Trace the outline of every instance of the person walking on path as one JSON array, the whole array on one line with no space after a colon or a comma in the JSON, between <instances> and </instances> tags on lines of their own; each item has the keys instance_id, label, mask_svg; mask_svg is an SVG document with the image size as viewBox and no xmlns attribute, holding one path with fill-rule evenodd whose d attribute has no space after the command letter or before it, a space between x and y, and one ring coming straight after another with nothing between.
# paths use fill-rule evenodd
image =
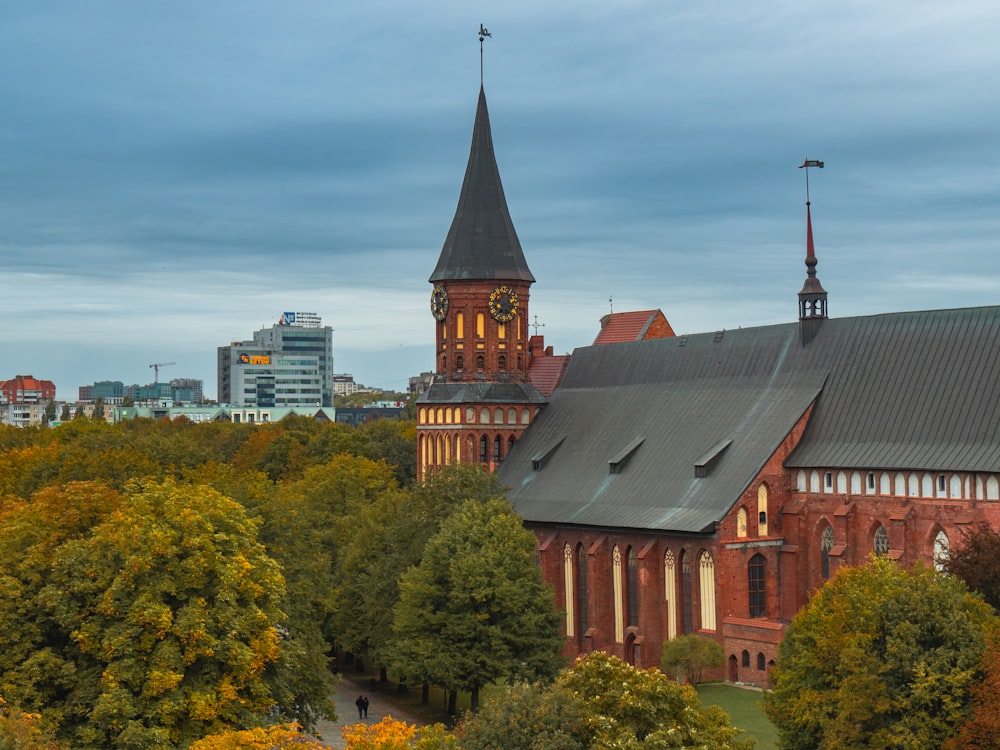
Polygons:
<instances>
[{"instance_id":1,"label":"person walking on path","mask_svg":"<svg viewBox=\"0 0 1000 750\"><path fill-rule=\"evenodd\" d=\"M359 720L364 718L365 714L367 700L362 696L360 694L355 702L358 712L358 716Z\"/></svg>"},{"instance_id":2,"label":"person walking on path","mask_svg":"<svg viewBox=\"0 0 1000 750\"><path fill-rule=\"evenodd\" d=\"M363 706L362 704L363 712L363 718L367 719L368 715L368 710L370 702L366 695L363 699Z\"/></svg>"}]
</instances>

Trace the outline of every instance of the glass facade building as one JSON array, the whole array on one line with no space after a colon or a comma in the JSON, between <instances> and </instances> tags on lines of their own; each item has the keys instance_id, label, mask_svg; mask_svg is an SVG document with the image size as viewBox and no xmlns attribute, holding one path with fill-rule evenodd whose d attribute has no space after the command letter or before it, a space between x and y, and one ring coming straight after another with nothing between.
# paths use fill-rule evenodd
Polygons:
<instances>
[{"instance_id":1,"label":"glass facade building","mask_svg":"<svg viewBox=\"0 0 1000 750\"><path fill-rule=\"evenodd\" d=\"M311 313L284 313L278 323L254 332L251 340L236 342L218 348L218 402L236 406L263 407L306 406L333 406L333 374L332 327L322 325L319 317Z\"/></svg>"}]
</instances>

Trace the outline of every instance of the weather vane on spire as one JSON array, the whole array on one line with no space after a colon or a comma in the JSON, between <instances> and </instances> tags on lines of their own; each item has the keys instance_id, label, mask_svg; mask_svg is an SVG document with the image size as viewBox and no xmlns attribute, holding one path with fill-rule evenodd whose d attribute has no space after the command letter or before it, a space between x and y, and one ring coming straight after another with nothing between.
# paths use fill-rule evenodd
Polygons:
<instances>
[{"instance_id":1,"label":"weather vane on spire","mask_svg":"<svg viewBox=\"0 0 1000 750\"><path fill-rule=\"evenodd\" d=\"M483 24L481 23L479 31L480 53L480 63L481 83L481 87L483 83L483 43L486 37L492 37L491 33L487 30Z\"/></svg>"},{"instance_id":2,"label":"weather vane on spire","mask_svg":"<svg viewBox=\"0 0 1000 750\"><path fill-rule=\"evenodd\" d=\"M809 167L824 168L824 161L806 159L803 164L798 167L806 169L806 187L807 207L810 203L809 192L809 184L808 169Z\"/></svg>"}]
</instances>

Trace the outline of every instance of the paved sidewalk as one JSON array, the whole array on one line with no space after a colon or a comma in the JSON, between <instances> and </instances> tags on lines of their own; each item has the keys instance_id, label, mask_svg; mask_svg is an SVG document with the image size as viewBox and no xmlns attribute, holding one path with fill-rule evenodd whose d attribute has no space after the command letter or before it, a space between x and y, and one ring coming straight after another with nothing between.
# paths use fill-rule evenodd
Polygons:
<instances>
[{"instance_id":1,"label":"paved sidewalk","mask_svg":"<svg viewBox=\"0 0 1000 750\"><path fill-rule=\"evenodd\" d=\"M360 687L347 677L340 676L334 697L338 717L336 722L321 721L317 723L316 730L322 742L328 747L343 750L345 746L342 736L342 727L359 721L355 702L359 695L367 696L370 702L367 719L359 720L371 724L379 723L387 714L396 720L416 725L423 725L423 721L412 716L401 710L386 700L382 693L369 691Z\"/></svg>"}]
</instances>

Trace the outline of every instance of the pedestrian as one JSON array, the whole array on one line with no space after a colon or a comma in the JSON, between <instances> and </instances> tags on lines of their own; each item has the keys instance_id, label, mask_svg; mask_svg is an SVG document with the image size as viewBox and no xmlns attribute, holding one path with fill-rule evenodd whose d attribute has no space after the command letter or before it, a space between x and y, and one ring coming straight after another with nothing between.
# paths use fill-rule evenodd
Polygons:
<instances>
[{"instance_id":1,"label":"pedestrian","mask_svg":"<svg viewBox=\"0 0 1000 750\"><path fill-rule=\"evenodd\" d=\"M363 702L363 711L364 717L366 720L368 716L369 700L367 697L364 697Z\"/></svg>"},{"instance_id":2,"label":"pedestrian","mask_svg":"<svg viewBox=\"0 0 1000 750\"><path fill-rule=\"evenodd\" d=\"M359 720L364 718L367 705L367 700L362 696L360 694L355 702L358 712Z\"/></svg>"}]
</instances>

